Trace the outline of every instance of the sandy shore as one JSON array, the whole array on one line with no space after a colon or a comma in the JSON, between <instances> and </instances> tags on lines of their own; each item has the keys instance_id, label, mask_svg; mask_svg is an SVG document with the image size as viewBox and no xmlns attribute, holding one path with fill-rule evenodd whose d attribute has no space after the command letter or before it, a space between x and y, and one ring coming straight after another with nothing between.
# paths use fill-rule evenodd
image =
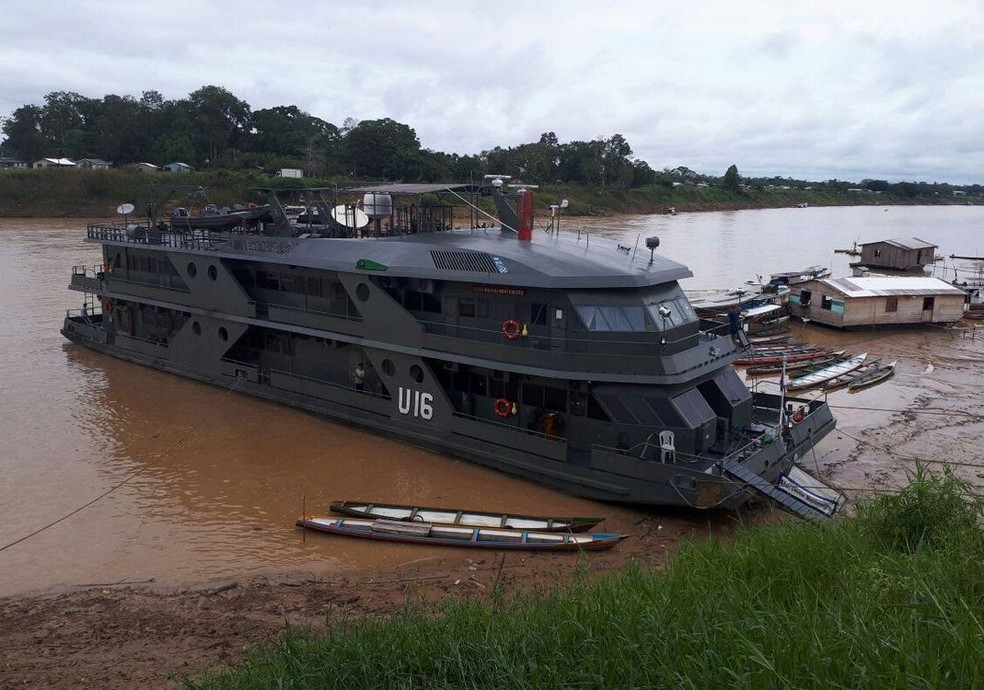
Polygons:
<instances>
[{"instance_id":1,"label":"sandy shore","mask_svg":"<svg viewBox=\"0 0 984 690\"><path fill-rule=\"evenodd\" d=\"M177 688L182 678L198 678L203 670L240 662L248 649L283 632L285 624L318 632L325 630L327 613L346 618L397 612L409 602L431 604L452 596L487 597L497 584L510 593L524 586L544 589L572 574L579 560L575 554L502 553L446 548L439 557L410 562L396 569L326 579L313 573L289 574L247 580L167 585L159 583L121 584L99 583L0 600L0 688L96 688L111 690L126 688ZM684 541L732 532L733 515L676 513L646 517L637 523L617 519L606 521L602 528L632 535L613 550L588 555L588 572L601 573L618 569L634 558L661 568ZM783 518L759 507L745 516L757 522ZM392 544L412 557L414 546Z\"/></svg>"}]
</instances>

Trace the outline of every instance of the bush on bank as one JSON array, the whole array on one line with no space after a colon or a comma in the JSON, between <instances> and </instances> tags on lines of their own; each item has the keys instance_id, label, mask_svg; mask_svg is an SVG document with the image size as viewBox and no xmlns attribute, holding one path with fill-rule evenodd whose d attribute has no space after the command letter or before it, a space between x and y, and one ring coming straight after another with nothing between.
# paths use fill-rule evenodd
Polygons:
<instances>
[{"instance_id":1,"label":"bush on bank","mask_svg":"<svg viewBox=\"0 0 984 690\"><path fill-rule=\"evenodd\" d=\"M275 642L259 648L242 667L212 674L185 687L206 690L257 688L566 688L571 687L702 688L931 688L984 687L984 536L981 500L949 472L937 475L919 467L903 491L861 504L857 518L823 526L791 521L774 526L744 529L732 543L711 542L687 544L663 573L638 564L599 579L577 576L545 597L529 590L508 601L497 593L490 601L450 601L435 613L410 610L386 619L353 622L328 619L325 637L287 631Z\"/></svg>"}]
</instances>

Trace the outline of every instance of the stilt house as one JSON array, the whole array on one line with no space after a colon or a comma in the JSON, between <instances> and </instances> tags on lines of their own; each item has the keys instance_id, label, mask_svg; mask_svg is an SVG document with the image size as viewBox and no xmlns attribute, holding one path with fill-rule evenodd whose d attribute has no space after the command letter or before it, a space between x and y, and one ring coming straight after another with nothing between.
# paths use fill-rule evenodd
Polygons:
<instances>
[{"instance_id":1,"label":"stilt house","mask_svg":"<svg viewBox=\"0 0 984 690\"><path fill-rule=\"evenodd\" d=\"M934 260L937 246L913 237L908 237L860 244L861 252L860 260L855 265L861 265L872 268L890 269L900 271L919 271Z\"/></svg>"}]
</instances>

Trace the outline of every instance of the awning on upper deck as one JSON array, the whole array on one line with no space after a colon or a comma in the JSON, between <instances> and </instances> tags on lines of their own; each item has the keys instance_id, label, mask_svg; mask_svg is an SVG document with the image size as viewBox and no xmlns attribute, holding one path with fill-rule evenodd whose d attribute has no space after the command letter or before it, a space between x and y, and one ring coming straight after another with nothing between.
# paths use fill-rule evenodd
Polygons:
<instances>
[{"instance_id":1,"label":"awning on upper deck","mask_svg":"<svg viewBox=\"0 0 984 690\"><path fill-rule=\"evenodd\" d=\"M428 193L455 192L473 192L483 189L482 185L454 183L389 183L385 184L360 186L340 188L342 192L371 193L401 195L420 195Z\"/></svg>"}]
</instances>

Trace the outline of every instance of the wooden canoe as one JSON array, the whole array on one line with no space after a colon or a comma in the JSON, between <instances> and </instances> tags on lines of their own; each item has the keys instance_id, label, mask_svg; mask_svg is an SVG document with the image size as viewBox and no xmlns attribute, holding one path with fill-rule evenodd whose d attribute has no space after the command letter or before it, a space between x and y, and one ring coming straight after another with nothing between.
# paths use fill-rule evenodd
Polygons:
<instances>
[{"instance_id":1,"label":"wooden canoe","mask_svg":"<svg viewBox=\"0 0 984 690\"><path fill-rule=\"evenodd\" d=\"M817 359L830 354L830 350L825 348L816 349L800 352L766 353L761 355L755 354L740 358L732 363L737 366L750 365L778 364L785 360L787 362L793 362Z\"/></svg>"},{"instance_id":2,"label":"wooden canoe","mask_svg":"<svg viewBox=\"0 0 984 690\"><path fill-rule=\"evenodd\" d=\"M862 353L839 363L833 364L813 372L791 379L786 386L786 390L801 390L815 387L827 381L859 368L867 357L867 353Z\"/></svg>"},{"instance_id":3,"label":"wooden canoe","mask_svg":"<svg viewBox=\"0 0 984 690\"><path fill-rule=\"evenodd\" d=\"M797 362L787 363L785 367L786 373L796 372L796 375L804 373L847 359L844 350L838 350L817 358L809 360L805 360ZM745 371L746 375L753 377L777 374L781 374L783 370L783 363L748 367Z\"/></svg>"},{"instance_id":4,"label":"wooden canoe","mask_svg":"<svg viewBox=\"0 0 984 690\"><path fill-rule=\"evenodd\" d=\"M621 534L595 533L566 533L525 530L469 527L394 520L368 520L338 517L309 517L299 517L295 524L299 527L339 535L397 542L505 550L546 551L590 551L609 549L628 536Z\"/></svg>"},{"instance_id":5,"label":"wooden canoe","mask_svg":"<svg viewBox=\"0 0 984 690\"><path fill-rule=\"evenodd\" d=\"M893 361L886 365L864 375L851 382L848 386L848 391L853 392L876 384L893 375L897 362Z\"/></svg>"},{"instance_id":6,"label":"wooden canoe","mask_svg":"<svg viewBox=\"0 0 984 690\"><path fill-rule=\"evenodd\" d=\"M556 517L513 514L444 508L417 507L405 505L349 501L335 501L330 504L330 510L337 514L366 519L381 519L454 525L469 527L517 529L558 532L580 532L589 530L599 524L604 518L586 517Z\"/></svg>"},{"instance_id":7,"label":"wooden canoe","mask_svg":"<svg viewBox=\"0 0 984 690\"><path fill-rule=\"evenodd\" d=\"M863 376L880 368L881 364L881 359L877 358L864 364L853 371L838 376L825 382L820 386L821 390L829 392L835 390L848 386L849 384Z\"/></svg>"}]
</instances>

